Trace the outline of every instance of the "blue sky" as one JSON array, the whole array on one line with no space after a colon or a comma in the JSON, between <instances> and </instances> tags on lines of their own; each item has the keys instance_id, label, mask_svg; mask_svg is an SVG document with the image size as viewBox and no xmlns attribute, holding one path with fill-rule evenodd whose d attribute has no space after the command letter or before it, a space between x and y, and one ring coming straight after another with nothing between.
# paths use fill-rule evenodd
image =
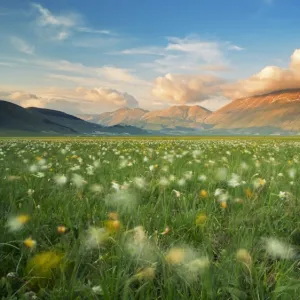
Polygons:
<instances>
[{"instance_id":1,"label":"blue sky","mask_svg":"<svg viewBox=\"0 0 300 300\"><path fill-rule=\"evenodd\" d=\"M0 6L0 37L2 41L0 49L0 97L25 106L35 105L65 110L71 112L101 112L127 106L138 106L149 109L159 109L176 104L199 104L215 110L235 97L246 96L271 90L277 85L276 80L282 82L288 72L293 86L298 84L298 76L295 68L290 66L298 57L295 51L299 46L298 28L300 28L300 6L297 0L197 0L180 1L96 0L81 1L75 0L47 0L35 2L23 0L2 0ZM264 72L262 77L260 71L268 66L273 66Z\"/></svg>"}]
</instances>

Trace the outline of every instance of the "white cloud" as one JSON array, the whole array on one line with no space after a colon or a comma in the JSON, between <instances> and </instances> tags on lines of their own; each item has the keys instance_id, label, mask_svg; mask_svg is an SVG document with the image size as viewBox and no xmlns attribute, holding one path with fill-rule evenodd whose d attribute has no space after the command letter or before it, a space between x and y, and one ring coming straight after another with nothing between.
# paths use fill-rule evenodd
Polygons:
<instances>
[{"instance_id":1,"label":"white cloud","mask_svg":"<svg viewBox=\"0 0 300 300\"><path fill-rule=\"evenodd\" d=\"M228 48L230 50L237 51L241 51L245 50L245 49L239 46L235 45L229 45Z\"/></svg>"},{"instance_id":2,"label":"white cloud","mask_svg":"<svg viewBox=\"0 0 300 300\"><path fill-rule=\"evenodd\" d=\"M279 90L295 88L300 88L300 48L294 51L291 57L290 64L289 68L285 69L281 68L277 66L268 66L262 69L261 71L247 79L241 80L235 83L231 84L225 84L222 88L224 95L228 97L233 99L262 94Z\"/></svg>"},{"instance_id":3,"label":"white cloud","mask_svg":"<svg viewBox=\"0 0 300 300\"><path fill-rule=\"evenodd\" d=\"M37 19L37 25L45 30L42 31L43 35L49 36L53 40L57 40L62 41L68 39L72 34L72 32L85 33L93 34L110 35L113 33L108 30L101 30L90 28L85 25L84 18L80 14L72 12L67 12L63 14L54 14L48 9L42 6L41 4L33 3L32 6L38 14Z\"/></svg>"},{"instance_id":4,"label":"white cloud","mask_svg":"<svg viewBox=\"0 0 300 300\"><path fill-rule=\"evenodd\" d=\"M133 55L148 55L157 56L154 60L142 63L142 67L150 68L160 73L184 73L199 72L204 70L209 71L216 72L216 70L208 70L207 65L222 66L223 72L225 69L229 70L229 63L225 57L224 52L228 47L228 43L223 43L211 41L203 41L196 35L192 35L184 38L172 37L167 38L167 45L163 47L158 47L154 46L137 48L126 49L118 53L120 54ZM235 45L234 50L241 50L241 48Z\"/></svg>"},{"instance_id":5,"label":"white cloud","mask_svg":"<svg viewBox=\"0 0 300 300\"><path fill-rule=\"evenodd\" d=\"M34 46L30 45L22 39L14 36L13 35L10 39L11 42L14 47L19 51L29 55L34 55L35 51L35 50Z\"/></svg>"},{"instance_id":6,"label":"white cloud","mask_svg":"<svg viewBox=\"0 0 300 300\"><path fill-rule=\"evenodd\" d=\"M100 103L104 105L110 104L117 107L138 107L138 101L131 95L127 93L123 93L113 89L101 88L87 89L79 87L76 91L81 95L87 100L94 102Z\"/></svg>"},{"instance_id":7,"label":"white cloud","mask_svg":"<svg viewBox=\"0 0 300 300\"><path fill-rule=\"evenodd\" d=\"M27 92L28 91L0 91L0 98L7 100L24 107L38 107L55 109L75 114L78 113L100 113L113 110L124 107L138 107L139 104L135 97L128 93L119 91L115 89L103 88L103 87L87 89L89 88L78 87L80 88L67 90L57 89L50 89L40 92L39 95Z\"/></svg>"},{"instance_id":8,"label":"white cloud","mask_svg":"<svg viewBox=\"0 0 300 300\"><path fill-rule=\"evenodd\" d=\"M153 90L153 94L157 97L163 100L167 101L171 104L183 104L198 103L211 98L212 97L220 95L220 85L224 82L217 77L210 75L184 75L168 74L163 77L156 78Z\"/></svg>"}]
</instances>

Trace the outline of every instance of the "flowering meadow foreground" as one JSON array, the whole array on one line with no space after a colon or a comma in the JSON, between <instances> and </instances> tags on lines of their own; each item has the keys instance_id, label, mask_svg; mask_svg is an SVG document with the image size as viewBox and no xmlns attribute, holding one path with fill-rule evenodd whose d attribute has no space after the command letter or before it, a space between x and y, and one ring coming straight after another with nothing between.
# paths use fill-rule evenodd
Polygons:
<instances>
[{"instance_id":1,"label":"flowering meadow foreground","mask_svg":"<svg viewBox=\"0 0 300 300\"><path fill-rule=\"evenodd\" d=\"M176 140L80 139L0 139L0 207L1 211L0 238L0 299L10 299L179 299L300 299L300 204L300 143L296 140Z\"/></svg>"}]
</instances>

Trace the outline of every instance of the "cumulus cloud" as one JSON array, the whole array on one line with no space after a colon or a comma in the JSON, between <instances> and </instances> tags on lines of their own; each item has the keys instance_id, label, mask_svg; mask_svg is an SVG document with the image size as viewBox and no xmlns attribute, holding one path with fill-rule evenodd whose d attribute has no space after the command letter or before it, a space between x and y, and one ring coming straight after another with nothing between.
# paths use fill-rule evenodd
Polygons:
<instances>
[{"instance_id":1,"label":"cumulus cloud","mask_svg":"<svg viewBox=\"0 0 300 300\"><path fill-rule=\"evenodd\" d=\"M86 89L81 87L79 87L76 91L81 95L83 95L84 99L94 102L100 103L104 105L110 105L118 107L138 107L138 101L131 95L127 93L123 93L113 89L103 88Z\"/></svg>"},{"instance_id":2,"label":"cumulus cloud","mask_svg":"<svg viewBox=\"0 0 300 300\"><path fill-rule=\"evenodd\" d=\"M281 68L277 66L268 66L262 69L261 71L247 79L241 80L235 83L222 86L222 88L224 95L232 99L240 98L250 96L267 93L275 91L300 87L300 49L296 49L291 57L289 68L285 69Z\"/></svg>"},{"instance_id":3,"label":"cumulus cloud","mask_svg":"<svg viewBox=\"0 0 300 300\"><path fill-rule=\"evenodd\" d=\"M29 55L33 55L35 53L35 49L34 46L28 44L27 42L20 38L13 36L10 39L11 42L14 47L19 51Z\"/></svg>"},{"instance_id":4,"label":"cumulus cloud","mask_svg":"<svg viewBox=\"0 0 300 300\"><path fill-rule=\"evenodd\" d=\"M69 90L51 89L39 95L22 91L0 91L0 99L7 100L24 107L33 107L47 108L59 110L74 114L79 113L100 113L124 107L138 107L139 104L135 97L130 94L121 92L115 89L101 88L88 89L80 87L75 90Z\"/></svg>"},{"instance_id":5,"label":"cumulus cloud","mask_svg":"<svg viewBox=\"0 0 300 300\"><path fill-rule=\"evenodd\" d=\"M203 101L220 94L220 86L223 82L223 80L217 77L210 75L178 75L170 73L164 76L156 78L153 90L153 94L159 98L164 100L168 100L171 104L180 104L195 103Z\"/></svg>"}]
</instances>

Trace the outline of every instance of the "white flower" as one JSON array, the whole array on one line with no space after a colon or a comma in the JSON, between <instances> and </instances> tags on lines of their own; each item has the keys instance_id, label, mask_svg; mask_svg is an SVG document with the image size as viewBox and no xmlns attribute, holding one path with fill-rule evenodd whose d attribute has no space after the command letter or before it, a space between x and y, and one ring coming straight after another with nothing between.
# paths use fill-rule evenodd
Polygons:
<instances>
[{"instance_id":1,"label":"white flower","mask_svg":"<svg viewBox=\"0 0 300 300\"><path fill-rule=\"evenodd\" d=\"M33 189L29 189L27 192L28 195L31 196L33 195L35 191Z\"/></svg>"},{"instance_id":2,"label":"white flower","mask_svg":"<svg viewBox=\"0 0 300 300\"><path fill-rule=\"evenodd\" d=\"M295 258L296 254L294 247L279 240L275 238L267 238L265 241L265 249L268 254L274 258L288 259L292 259Z\"/></svg>"},{"instance_id":3,"label":"white flower","mask_svg":"<svg viewBox=\"0 0 300 300\"><path fill-rule=\"evenodd\" d=\"M200 180L198 181L205 182L207 180L207 176L203 174L201 175L200 175L198 179Z\"/></svg>"},{"instance_id":4,"label":"white flower","mask_svg":"<svg viewBox=\"0 0 300 300\"><path fill-rule=\"evenodd\" d=\"M155 167L153 166L155 165L150 165L149 168L150 171L153 171Z\"/></svg>"},{"instance_id":5,"label":"white flower","mask_svg":"<svg viewBox=\"0 0 300 300\"><path fill-rule=\"evenodd\" d=\"M296 170L292 168L292 170L291 168L288 172L290 178L293 179L294 179L296 174Z\"/></svg>"},{"instance_id":6,"label":"white flower","mask_svg":"<svg viewBox=\"0 0 300 300\"><path fill-rule=\"evenodd\" d=\"M93 184L90 188L91 191L95 193L99 193L103 191L103 187L102 186L97 184Z\"/></svg>"},{"instance_id":7,"label":"white flower","mask_svg":"<svg viewBox=\"0 0 300 300\"><path fill-rule=\"evenodd\" d=\"M145 180L143 179L145 178L139 177L135 177L133 181L136 186L140 189L141 189L145 188L146 184Z\"/></svg>"},{"instance_id":8,"label":"white flower","mask_svg":"<svg viewBox=\"0 0 300 300\"><path fill-rule=\"evenodd\" d=\"M73 174L72 178L72 182L74 183L76 187L80 188L81 187L87 183L81 175L77 174Z\"/></svg>"},{"instance_id":9,"label":"white flower","mask_svg":"<svg viewBox=\"0 0 300 300\"><path fill-rule=\"evenodd\" d=\"M104 293L102 288L99 284L99 286L96 286L92 287L93 294L94 293L97 295L104 295Z\"/></svg>"},{"instance_id":10,"label":"white flower","mask_svg":"<svg viewBox=\"0 0 300 300\"><path fill-rule=\"evenodd\" d=\"M120 185L118 183L114 182L112 182L112 188L117 191L121 190L120 189Z\"/></svg>"},{"instance_id":11,"label":"white flower","mask_svg":"<svg viewBox=\"0 0 300 300\"><path fill-rule=\"evenodd\" d=\"M186 182L184 178L180 178L182 179L179 179L177 183L178 183L179 186L184 186Z\"/></svg>"},{"instance_id":12,"label":"white flower","mask_svg":"<svg viewBox=\"0 0 300 300\"><path fill-rule=\"evenodd\" d=\"M66 176L64 175L56 175L54 178L55 183L58 185L64 185L66 184L68 180Z\"/></svg>"},{"instance_id":13,"label":"white flower","mask_svg":"<svg viewBox=\"0 0 300 300\"><path fill-rule=\"evenodd\" d=\"M41 172L39 172L34 175L32 175L38 178L44 178L45 176L45 174Z\"/></svg>"},{"instance_id":14,"label":"white flower","mask_svg":"<svg viewBox=\"0 0 300 300\"><path fill-rule=\"evenodd\" d=\"M228 171L227 170L226 168L219 168L216 173L216 179L220 181L222 181L226 180Z\"/></svg>"},{"instance_id":15,"label":"white flower","mask_svg":"<svg viewBox=\"0 0 300 300\"><path fill-rule=\"evenodd\" d=\"M236 187L240 185L241 185L240 176L236 174L233 173L231 176L231 177L228 182L228 185L232 187Z\"/></svg>"},{"instance_id":16,"label":"white flower","mask_svg":"<svg viewBox=\"0 0 300 300\"><path fill-rule=\"evenodd\" d=\"M180 197L181 193L179 191L175 190L172 191L175 192L176 197Z\"/></svg>"},{"instance_id":17,"label":"white flower","mask_svg":"<svg viewBox=\"0 0 300 300\"><path fill-rule=\"evenodd\" d=\"M279 195L279 198L283 200L287 198L288 197L288 193L283 191L280 191L278 197Z\"/></svg>"},{"instance_id":18,"label":"white flower","mask_svg":"<svg viewBox=\"0 0 300 300\"><path fill-rule=\"evenodd\" d=\"M34 173L38 171L38 166L34 164L29 167L29 171L32 173Z\"/></svg>"},{"instance_id":19,"label":"white flower","mask_svg":"<svg viewBox=\"0 0 300 300\"><path fill-rule=\"evenodd\" d=\"M166 186L169 185L169 182L167 178L163 177L159 180L159 184L162 186Z\"/></svg>"}]
</instances>

